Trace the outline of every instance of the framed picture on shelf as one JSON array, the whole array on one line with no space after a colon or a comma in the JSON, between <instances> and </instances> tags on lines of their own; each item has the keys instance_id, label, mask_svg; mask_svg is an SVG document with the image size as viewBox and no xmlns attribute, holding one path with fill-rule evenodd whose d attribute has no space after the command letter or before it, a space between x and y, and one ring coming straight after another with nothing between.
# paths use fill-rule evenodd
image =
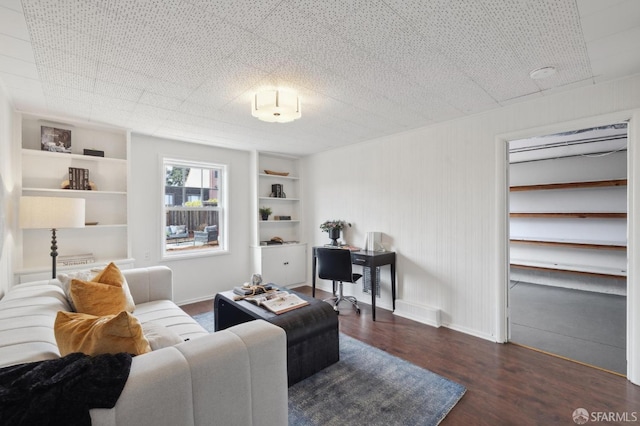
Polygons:
<instances>
[{"instance_id":1,"label":"framed picture on shelf","mask_svg":"<svg viewBox=\"0 0 640 426\"><path fill-rule=\"evenodd\" d=\"M71 130L57 128L46 126L41 126L41 150L46 151L54 152L71 153Z\"/></svg>"}]
</instances>

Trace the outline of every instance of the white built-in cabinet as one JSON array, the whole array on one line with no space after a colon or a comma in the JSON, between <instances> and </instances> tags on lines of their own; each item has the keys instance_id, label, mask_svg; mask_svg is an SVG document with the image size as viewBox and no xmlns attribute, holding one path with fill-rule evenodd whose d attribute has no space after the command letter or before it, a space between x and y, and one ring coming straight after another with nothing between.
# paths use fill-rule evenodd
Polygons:
<instances>
[{"instance_id":1,"label":"white built-in cabinet","mask_svg":"<svg viewBox=\"0 0 640 426\"><path fill-rule=\"evenodd\" d=\"M50 120L44 117L24 115L22 119L21 136L21 184L23 196L69 197L85 199L85 228L57 230L58 256L92 253L96 263L78 266L58 266L58 272L89 268L113 261L120 267L125 269L133 266L133 261L130 257L130 246L128 228L128 201L127 190L129 134L126 130ZM20 229L22 238L22 258L16 270L16 282L49 278L51 273L51 231L42 229ZM46 126L71 130L71 153L41 151L41 126ZM68 179L68 167L89 168L89 180L95 184L95 190L74 190L61 188L63 181ZM84 149L104 151L104 157L83 155Z\"/></svg>"},{"instance_id":2,"label":"white built-in cabinet","mask_svg":"<svg viewBox=\"0 0 640 426\"><path fill-rule=\"evenodd\" d=\"M256 265L262 276L264 281L274 283L280 285L290 285L304 282L306 278L306 244L285 244L281 246L275 246L259 247L255 248Z\"/></svg>"},{"instance_id":3,"label":"white built-in cabinet","mask_svg":"<svg viewBox=\"0 0 640 426\"><path fill-rule=\"evenodd\" d=\"M302 205L302 191L300 175L300 163L298 158L269 153L253 152L252 156L255 175L253 179L253 206L254 212L252 249L254 272L261 273L264 281L286 286L306 281L306 266L307 246L303 240L301 223ZM260 207L268 207L273 211L267 220L263 220L259 212ZM276 237L283 239L284 245L267 245L267 241ZM284 196L276 197L273 185L281 185Z\"/></svg>"}]
</instances>

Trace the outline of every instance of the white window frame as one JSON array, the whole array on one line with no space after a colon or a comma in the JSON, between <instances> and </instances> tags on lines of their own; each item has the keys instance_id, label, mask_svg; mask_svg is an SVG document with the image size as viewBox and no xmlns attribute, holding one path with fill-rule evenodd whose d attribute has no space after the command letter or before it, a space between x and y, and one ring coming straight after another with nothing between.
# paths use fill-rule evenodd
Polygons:
<instances>
[{"instance_id":1,"label":"white window frame","mask_svg":"<svg viewBox=\"0 0 640 426\"><path fill-rule=\"evenodd\" d=\"M162 216L160 233L161 247L161 260L170 260L209 256L219 255L228 253L228 235L229 231L228 220L228 165L220 163L196 161L166 157L162 157L160 163L160 175L161 189L160 200ZM169 206L165 205L167 199L165 190L166 180L166 166L171 166L206 169L215 169L219 170L219 182L218 187L219 191L218 202L218 206L214 207L204 206L203 207ZM200 211L218 211L218 227L219 237L217 246L205 247L195 250L183 250L167 251L167 241L166 237L167 215L167 210Z\"/></svg>"}]
</instances>

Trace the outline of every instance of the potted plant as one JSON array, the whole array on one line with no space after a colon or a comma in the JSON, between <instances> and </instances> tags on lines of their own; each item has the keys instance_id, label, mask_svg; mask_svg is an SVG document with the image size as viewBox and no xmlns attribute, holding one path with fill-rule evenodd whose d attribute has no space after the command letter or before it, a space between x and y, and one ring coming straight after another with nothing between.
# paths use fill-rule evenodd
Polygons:
<instances>
[{"instance_id":1,"label":"potted plant","mask_svg":"<svg viewBox=\"0 0 640 426\"><path fill-rule=\"evenodd\" d=\"M262 220L268 220L268 216L272 213L272 211L270 207L260 207L259 210Z\"/></svg>"},{"instance_id":2,"label":"potted plant","mask_svg":"<svg viewBox=\"0 0 640 426\"><path fill-rule=\"evenodd\" d=\"M347 226L351 227L351 224L345 221L341 220L328 220L320 225L320 229L324 232L329 233L329 237L332 241L332 245L338 246L337 239L340 238L340 234L341 230Z\"/></svg>"},{"instance_id":3,"label":"potted plant","mask_svg":"<svg viewBox=\"0 0 640 426\"><path fill-rule=\"evenodd\" d=\"M214 206L214 207L218 205L218 199L216 198L211 198L207 200L202 203L206 206Z\"/></svg>"}]
</instances>

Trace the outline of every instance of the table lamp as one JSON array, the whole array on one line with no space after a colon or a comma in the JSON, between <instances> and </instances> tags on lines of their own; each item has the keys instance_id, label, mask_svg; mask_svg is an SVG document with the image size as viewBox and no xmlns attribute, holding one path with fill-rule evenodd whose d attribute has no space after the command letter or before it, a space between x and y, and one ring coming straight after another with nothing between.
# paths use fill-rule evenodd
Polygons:
<instances>
[{"instance_id":1,"label":"table lamp","mask_svg":"<svg viewBox=\"0 0 640 426\"><path fill-rule=\"evenodd\" d=\"M19 220L21 229L51 229L52 233L51 249L52 265L52 278L56 278L56 265L57 251L56 230L63 228L79 228L84 227L85 221L85 199L77 198L53 197L43 197L29 196L20 198L20 204Z\"/></svg>"}]
</instances>

